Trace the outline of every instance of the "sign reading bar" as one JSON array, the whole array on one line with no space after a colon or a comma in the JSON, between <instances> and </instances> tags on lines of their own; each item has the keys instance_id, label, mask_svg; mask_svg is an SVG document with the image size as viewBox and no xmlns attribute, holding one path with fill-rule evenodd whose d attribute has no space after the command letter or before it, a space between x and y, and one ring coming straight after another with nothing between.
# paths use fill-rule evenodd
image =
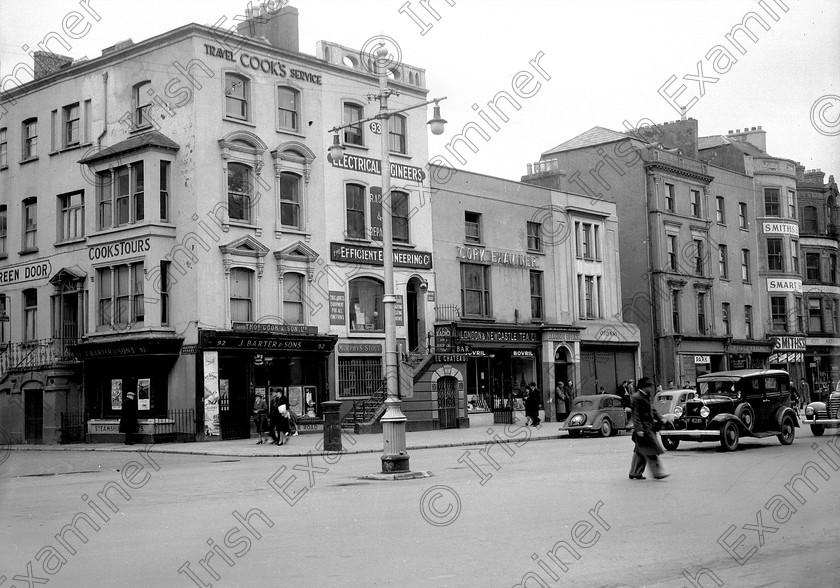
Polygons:
<instances>
[{"instance_id":1,"label":"sign reading bar","mask_svg":"<svg viewBox=\"0 0 840 588\"><path fill-rule=\"evenodd\" d=\"M346 296L344 291L329 291L329 303L330 325L346 325Z\"/></svg>"},{"instance_id":2,"label":"sign reading bar","mask_svg":"<svg viewBox=\"0 0 840 588\"><path fill-rule=\"evenodd\" d=\"M471 247L467 247L456 245L457 253L459 258L473 261L486 262L493 264L519 267L538 268L538 256L516 253L487 250L483 248Z\"/></svg>"},{"instance_id":3,"label":"sign reading bar","mask_svg":"<svg viewBox=\"0 0 840 588\"><path fill-rule=\"evenodd\" d=\"M332 261L376 265L384 265L383 248L373 247L361 245L351 245L332 242L330 246L330 256ZM404 267L418 269L432 269L432 253L423 251L415 251L393 250L394 267Z\"/></svg>"},{"instance_id":4,"label":"sign reading bar","mask_svg":"<svg viewBox=\"0 0 840 588\"><path fill-rule=\"evenodd\" d=\"M362 172L374 175L381 175L381 161L375 159L363 157L345 153L342 158L337 161L328 156L328 159L333 166L339 168ZM394 162L390 162L391 179L406 180L414 182L422 182L426 176L425 172L420 168Z\"/></svg>"},{"instance_id":5,"label":"sign reading bar","mask_svg":"<svg viewBox=\"0 0 840 588\"><path fill-rule=\"evenodd\" d=\"M233 322L232 327L234 331L256 332L267 333L285 334L306 335L317 335L318 331L317 326L294 325L286 324L274 324L247 322Z\"/></svg>"},{"instance_id":6,"label":"sign reading bar","mask_svg":"<svg viewBox=\"0 0 840 588\"><path fill-rule=\"evenodd\" d=\"M802 279L767 279L767 290L771 292L793 292L802 293Z\"/></svg>"},{"instance_id":7,"label":"sign reading bar","mask_svg":"<svg viewBox=\"0 0 840 588\"><path fill-rule=\"evenodd\" d=\"M5 285L39 279L48 279L51 273L51 266L50 261L46 260L32 262L7 267L0 269L0 285Z\"/></svg>"}]
</instances>

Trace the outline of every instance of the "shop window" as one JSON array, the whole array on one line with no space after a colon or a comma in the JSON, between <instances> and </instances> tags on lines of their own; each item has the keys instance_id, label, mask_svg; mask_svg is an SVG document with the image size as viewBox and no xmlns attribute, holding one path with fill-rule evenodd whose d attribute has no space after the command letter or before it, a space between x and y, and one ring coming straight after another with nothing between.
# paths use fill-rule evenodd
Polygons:
<instances>
[{"instance_id":1,"label":"shop window","mask_svg":"<svg viewBox=\"0 0 840 588\"><path fill-rule=\"evenodd\" d=\"M245 222L251 222L251 204L253 196L253 190L252 171L250 167L241 163L232 162L228 164L227 174L228 190L228 215L231 220L237 220Z\"/></svg>"},{"instance_id":2,"label":"shop window","mask_svg":"<svg viewBox=\"0 0 840 588\"><path fill-rule=\"evenodd\" d=\"M719 255L719 273L721 279L729 279L728 270L728 253L727 246L723 245L718 245Z\"/></svg>"},{"instance_id":3,"label":"shop window","mask_svg":"<svg viewBox=\"0 0 840 588\"><path fill-rule=\"evenodd\" d=\"M725 224L726 220L725 217L725 202L723 197L719 196L716 199L716 220L718 224Z\"/></svg>"},{"instance_id":4,"label":"shop window","mask_svg":"<svg viewBox=\"0 0 840 588\"><path fill-rule=\"evenodd\" d=\"M823 319L822 298L808 298L808 329L809 333L823 333Z\"/></svg>"},{"instance_id":5,"label":"shop window","mask_svg":"<svg viewBox=\"0 0 840 588\"><path fill-rule=\"evenodd\" d=\"M230 297L231 317L232 321L241 322L251 322L253 318L252 306L253 276L254 272L250 270L241 268L233 268L230 272Z\"/></svg>"},{"instance_id":6,"label":"shop window","mask_svg":"<svg viewBox=\"0 0 840 588\"><path fill-rule=\"evenodd\" d=\"M744 311L745 331L746 339L753 339L753 327L752 306L745 304Z\"/></svg>"},{"instance_id":7,"label":"shop window","mask_svg":"<svg viewBox=\"0 0 840 588\"><path fill-rule=\"evenodd\" d=\"M461 293L464 316L489 318L491 314L490 285L489 280L489 267L484 265L461 263Z\"/></svg>"},{"instance_id":8,"label":"shop window","mask_svg":"<svg viewBox=\"0 0 840 588\"><path fill-rule=\"evenodd\" d=\"M277 91L278 117L278 128L282 130L297 132L301 131L299 126L300 114L300 92L293 88L285 86L278 86Z\"/></svg>"},{"instance_id":9,"label":"shop window","mask_svg":"<svg viewBox=\"0 0 840 588\"><path fill-rule=\"evenodd\" d=\"M304 276L296 273L285 273L283 276L283 319L285 324L292 324L297 325L304 324L303 308L304 294Z\"/></svg>"},{"instance_id":10,"label":"shop window","mask_svg":"<svg viewBox=\"0 0 840 588\"><path fill-rule=\"evenodd\" d=\"M806 279L810 282L818 282L821 280L820 255L819 253L806 253Z\"/></svg>"},{"instance_id":11,"label":"shop window","mask_svg":"<svg viewBox=\"0 0 840 588\"><path fill-rule=\"evenodd\" d=\"M666 210L670 212L674 212L675 196L675 186L669 183L665 183L665 206Z\"/></svg>"},{"instance_id":12,"label":"shop window","mask_svg":"<svg viewBox=\"0 0 840 588\"><path fill-rule=\"evenodd\" d=\"M527 222L526 228L527 236L527 249L530 251L534 251L538 252L542 251L542 243L541 238L542 224L535 222Z\"/></svg>"},{"instance_id":13,"label":"shop window","mask_svg":"<svg viewBox=\"0 0 840 588\"><path fill-rule=\"evenodd\" d=\"M672 292L671 308L672 312L672 322L673 332L678 335L681 331L680 310L680 290L674 289Z\"/></svg>"},{"instance_id":14,"label":"shop window","mask_svg":"<svg viewBox=\"0 0 840 588\"><path fill-rule=\"evenodd\" d=\"M385 385L382 376L382 360L378 357L361 357L357 358L338 358L338 392L341 397L359 397L370 396Z\"/></svg>"},{"instance_id":15,"label":"shop window","mask_svg":"<svg viewBox=\"0 0 840 588\"><path fill-rule=\"evenodd\" d=\"M786 332L788 331L787 318L787 301L785 296L771 296L771 322L773 330Z\"/></svg>"},{"instance_id":16,"label":"shop window","mask_svg":"<svg viewBox=\"0 0 840 588\"><path fill-rule=\"evenodd\" d=\"M404 154L407 152L406 143L406 118L401 115L392 115L389 119L389 129L390 151L394 153Z\"/></svg>"},{"instance_id":17,"label":"shop window","mask_svg":"<svg viewBox=\"0 0 840 588\"><path fill-rule=\"evenodd\" d=\"M409 196L406 192L392 191L391 196L392 220L392 242L409 243Z\"/></svg>"},{"instance_id":18,"label":"shop window","mask_svg":"<svg viewBox=\"0 0 840 588\"><path fill-rule=\"evenodd\" d=\"M382 282L376 279L364 277L350 280L349 287L350 329L356 331L384 331L384 312L383 305L384 287Z\"/></svg>"},{"instance_id":19,"label":"shop window","mask_svg":"<svg viewBox=\"0 0 840 588\"><path fill-rule=\"evenodd\" d=\"M473 212L465 211L465 243L473 243L480 244L482 241L481 214Z\"/></svg>"},{"instance_id":20,"label":"shop window","mask_svg":"<svg viewBox=\"0 0 840 588\"><path fill-rule=\"evenodd\" d=\"M343 124L352 125L344 129L344 143L350 145L364 146L364 136L361 124L355 125L351 124L364 118L363 113L363 107L359 105L349 103L345 103L343 107L344 115Z\"/></svg>"},{"instance_id":21,"label":"shop window","mask_svg":"<svg viewBox=\"0 0 840 588\"><path fill-rule=\"evenodd\" d=\"M22 122L22 161L26 161L37 158L38 130L38 118L31 118Z\"/></svg>"},{"instance_id":22,"label":"shop window","mask_svg":"<svg viewBox=\"0 0 840 588\"><path fill-rule=\"evenodd\" d=\"M171 163L168 161L160 161L160 181L159 208L160 220L164 222L169 222L170 195L170 173Z\"/></svg>"},{"instance_id":23,"label":"shop window","mask_svg":"<svg viewBox=\"0 0 840 588\"><path fill-rule=\"evenodd\" d=\"M364 186L356 184L348 184L345 186L346 202L346 213L347 231L346 238L355 239L364 239L366 235L366 205L365 198L366 190Z\"/></svg>"},{"instance_id":24,"label":"shop window","mask_svg":"<svg viewBox=\"0 0 840 588\"><path fill-rule=\"evenodd\" d=\"M144 81L137 84L133 87L132 99L134 112L133 117L133 121L135 130L143 129L151 126L152 122L150 115L150 111L152 106L151 97L153 93L150 81Z\"/></svg>"},{"instance_id":25,"label":"shop window","mask_svg":"<svg viewBox=\"0 0 840 588\"><path fill-rule=\"evenodd\" d=\"M803 232L810 234L818 234L819 232L817 207L811 206L805 206L803 210L802 221L803 219Z\"/></svg>"},{"instance_id":26,"label":"shop window","mask_svg":"<svg viewBox=\"0 0 840 588\"><path fill-rule=\"evenodd\" d=\"M764 191L765 216L771 216L780 217L780 193L779 189L765 188Z\"/></svg>"},{"instance_id":27,"label":"shop window","mask_svg":"<svg viewBox=\"0 0 840 588\"><path fill-rule=\"evenodd\" d=\"M243 76L231 73L225 73L225 100L226 116L234 119L246 121L250 120L249 102L250 96L249 80Z\"/></svg>"},{"instance_id":28,"label":"shop window","mask_svg":"<svg viewBox=\"0 0 840 588\"><path fill-rule=\"evenodd\" d=\"M8 216L7 205L0 205L0 257L4 257L7 256L7 243L8 221Z\"/></svg>"},{"instance_id":29,"label":"shop window","mask_svg":"<svg viewBox=\"0 0 840 588\"><path fill-rule=\"evenodd\" d=\"M678 268L678 236L669 234L667 237L667 255L668 259L667 264L670 271L676 272Z\"/></svg>"},{"instance_id":30,"label":"shop window","mask_svg":"<svg viewBox=\"0 0 840 588\"><path fill-rule=\"evenodd\" d=\"M139 222L144 219L144 163L140 161L129 165L122 166L97 174L96 188L97 192L97 229L102 230Z\"/></svg>"},{"instance_id":31,"label":"shop window","mask_svg":"<svg viewBox=\"0 0 840 588\"><path fill-rule=\"evenodd\" d=\"M530 285L531 315L532 319L540 319L544 318L543 303L543 274L539 271L529 271Z\"/></svg>"},{"instance_id":32,"label":"shop window","mask_svg":"<svg viewBox=\"0 0 840 588\"><path fill-rule=\"evenodd\" d=\"M58 196L59 222L59 230L57 241L63 241L84 237L84 194L82 191Z\"/></svg>"},{"instance_id":33,"label":"shop window","mask_svg":"<svg viewBox=\"0 0 840 588\"><path fill-rule=\"evenodd\" d=\"M78 102L62 108L62 147L66 148L79 145L80 141L80 106Z\"/></svg>"},{"instance_id":34,"label":"shop window","mask_svg":"<svg viewBox=\"0 0 840 588\"><path fill-rule=\"evenodd\" d=\"M290 173L284 172L280 174L279 182L280 192L281 225L287 227L300 228L301 188L301 180L300 176Z\"/></svg>"},{"instance_id":35,"label":"shop window","mask_svg":"<svg viewBox=\"0 0 840 588\"><path fill-rule=\"evenodd\" d=\"M782 239L774 238L769 238L767 241L767 248L768 270L771 271L784 271L784 267L782 249Z\"/></svg>"},{"instance_id":36,"label":"shop window","mask_svg":"<svg viewBox=\"0 0 840 588\"><path fill-rule=\"evenodd\" d=\"M743 229L747 229L748 227L747 204L743 202L739 202L739 228Z\"/></svg>"},{"instance_id":37,"label":"shop window","mask_svg":"<svg viewBox=\"0 0 840 588\"><path fill-rule=\"evenodd\" d=\"M751 281L750 260L750 253L749 249L742 249L742 261L741 265L742 271L742 280L744 283L748 283Z\"/></svg>"},{"instance_id":38,"label":"shop window","mask_svg":"<svg viewBox=\"0 0 840 588\"><path fill-rule=\"evenodd\" d=\"M33 341L37 339L37 321L38 303L37 290L33 288L22 291L23 303L23 322L24 328L23 341Z\"/></svg>"},{"instance_id":39,"label":"shop window","mask_svg":"<svg viewBox=\"0 0 840 588\"><path fill-rule=\"evenodd\" d=\"M141 262L97 269L97 326L101 328L110 328L132 324L138 324L144 322L144 266Z\"/></svg>"},{"instance_id":40,"label":"shop window","mask_svg":"<svg viewBox=\"0 0 840 588\"><path fill-rule=\"evenodd\" d=\"M701 200L700 191L692 189L690 191L690 198L691 214L693 217L700 218L702 215Z\"/></svg>"},{"instance_id":41,"label":"shop window","mask_svg":"<svg viewBox=\"0 0 840 588\"><path fill-rule=\"evenodd\" d=\"M34 196L23 200L23 252L37 251L37 200Z\"/></svg>"},{"instance_id":42,"label":"shop window","mask_svg":"<svg viewBox=\"0 0 840 588\"><path fill-rule=\"evenodd\" d=\"M0 169L6 168L8 165L8 151L7 132L7 128L0 128Z\"/></svg>"}]
</instances>

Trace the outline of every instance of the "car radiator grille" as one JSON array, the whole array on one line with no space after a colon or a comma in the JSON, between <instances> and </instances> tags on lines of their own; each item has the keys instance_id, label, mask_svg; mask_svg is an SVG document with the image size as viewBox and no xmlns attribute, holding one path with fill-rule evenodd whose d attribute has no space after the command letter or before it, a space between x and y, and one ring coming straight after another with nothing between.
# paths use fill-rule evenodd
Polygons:
<instances>
[{"instance_id":1,"label":"car radiator grille","mask_svg":"<svg viewBox=\"0 0 840 588\"><path fill-rule=\"evenodd\" d=\"M828 400L827 407L828 413L827 418L833 418L837 417L838 413L838 409L840 409L840 398L833 398Z\"/></svg>"}]
</instances>

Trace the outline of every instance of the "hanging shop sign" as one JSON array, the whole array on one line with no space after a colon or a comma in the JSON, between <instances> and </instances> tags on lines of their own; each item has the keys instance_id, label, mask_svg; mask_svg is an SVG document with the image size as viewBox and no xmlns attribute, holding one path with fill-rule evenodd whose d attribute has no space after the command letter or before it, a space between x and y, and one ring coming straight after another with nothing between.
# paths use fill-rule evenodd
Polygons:
<instances>
[{"instance_id":1,"label":"hanging shop sign","mask_svg":"<svg viewBox=\"0 0 840 588\"><path fill-rule=\"evenodd\" d=\"M539 260L538 256L518 253L514 253L490 250L483 248L456 245L457 255L460 259L472 261L484 262L496 265L531 268L535 268L539 267Z\"/></svg>"},{"instance_id":2,"label":"hanging shop sign","mask_svg":"<svg viewBox=\"0 0 840 588\"><path fill-rule=\"evenodd\" d=\"M51 271L51 265L49 260L40 260L39 261L26 263L13 266L8 266L0 270L0 285L6 285L34 280L46 279L50 277Z\"/></svg>"},{"instance_id":3,"label":"hanging shop sign","mask_svg":"<svg viewBox=\"0 0 840 588\"><path fill-rule=\"evenodd\" d=\"M384 265L383 248L358 245L351 245L332 242L330 246L330 257L332 261L374 265L380 266ZM430 252L411 250L413 251L393 250L394 266L418 269L432 269L432 256Z\"/></svg>"},{"instance_id":4,"label":"hanging shop sign","mask_svg":"<svg viewBox=\"0 0 840 588\"><path fill-rule=\"evenodd\" d=\"M709 355L694 355L694 364L709 364L711 363Z\"/></svg>"},{"instance_id":5,"label":"hanging shop sign","mask_svg":"<svg viewBox=\"0 0 840 588\"><path fill-rule=\"evenodd\" d=\"M233 322L232 327L234 331L285 334L312 335L317 335L318 331L317 326L294 325L284 324L273 324L249 322Z\"/></svg>"},{"instance_id":6,"label":"hanging shop sign","mask_svg":"<svg viewBox=\"0 0 840 588\"><path fill-rule=\"evenodd\" d=\"M328 155L327 157L333 167L366 173L373 175L381 175L382 171L382 165L380 160L344 153L340 159L334 160ZM390 162L390 175L392 180L405 180L415 182L422 182L426 176L425 172L420 168L395 162Z\"/></svg>"}]
</instances>

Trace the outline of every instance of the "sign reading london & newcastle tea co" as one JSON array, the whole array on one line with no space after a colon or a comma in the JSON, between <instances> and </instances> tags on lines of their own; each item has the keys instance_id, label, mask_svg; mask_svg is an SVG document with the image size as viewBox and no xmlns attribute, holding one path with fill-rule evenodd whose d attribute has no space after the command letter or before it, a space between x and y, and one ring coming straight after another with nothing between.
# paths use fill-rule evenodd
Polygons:
<instances>
[{"instance_id":1,"label":"sign reading london & newcastle tea co","mask_svg":"<svg viewBox=\"0 0 840 588\"><path fill-rule=\"evenodd\" d=\"M383 248L360 245L354 245L332 242L330 246L330 257L332 261L376 265L380 266L384 264ZM411 250L413 251L393 250L394 266L418 269L432 269L432 256L430 252Z\"/></svg>"}]
</instances>

